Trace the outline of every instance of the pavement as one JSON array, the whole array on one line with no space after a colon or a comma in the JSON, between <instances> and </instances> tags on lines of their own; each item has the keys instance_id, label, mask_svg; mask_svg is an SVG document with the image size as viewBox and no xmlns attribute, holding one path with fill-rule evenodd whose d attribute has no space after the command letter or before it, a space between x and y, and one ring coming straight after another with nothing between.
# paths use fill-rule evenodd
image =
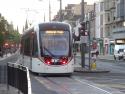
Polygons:
<instances>
[{"instance_id":1,"label":"pavement","mask_svg":"<svg viewBox=\"0 0 125 94\"><path fill-rule=\"evenodd\" d=\"M99 54L98 59L103 60L107 60L114 61L114 56L112 55L100 55Z\"/></svg>"},{"instance_id":2,"label":"pavement","mask_svg":"<svg viewBox=\"0 0 125 94\"><path fill-rule=\"evenodd\" d=\"M98 55L97 60L107 60L114 61L114 56L112 55L107 54L105 55ZM76 53L76 56L81 56L81 53ZM87 54L85 54L85 57L88 58L90 56Z\"/></svg>"},{"instance_id":3,"label":"pavement","mask_svg":"<svg viewBox=\"0 0 125 94\"><path fill-rule=\"evenodd\" d=\"M96 65L92 65L94 66L89 68L88 66L85 66L85 68L81 67L81 62L76 61L75 64L75 72L79 72L88 73L107 73L111 71L103 69L96 68ZM114 58L113 55L98 55L97 60L102 60L109 61L110 63L110 61L114 62ZM81 53L76 53L76 56L74 57L81 57ZM85 54L85 58L88 59L89 57L89 55L87 54ZM96 62L95 64L97 64Z\"/></svg>"},{"instance_id":4,"label":"pavement","mask_svg":"<svg viewBox=\"0 0 125 94\"><path fill-rule=\"evenodd\" d=\"M4 55L2 56L4 57L0 57L0 61L5 59L11 56L13 54L8 53L10 54Z\"/></svg>"},{"instance_id":5,"label":"pavement","mask_svg":"<svg viewBox=\"0 0 125 94\"><path fill-rule=\"evenodd\" d=\"M0 84L0 94L19 94L18 91L19 93L18 89L15 88L10 86L9 85L9 89L7 89L7 85L3 84ZM21 92L20 94L22 94Z\"/></svg>"},{"instance_id":6,"label":"pavement","mask_svg":"<svg viewBox=\"0 0 125 94\"><path fill-rule=\"evenodd\" d=\"M5 84L1 84L0 82L0 94L19 94L17 89L13 87L9 86L9 89L7 89L7 85ZM8 58L14 54L10 54L10 53L6 55L5 55L2 57L0 57L0 62L5 59ZM20 92L20 94L21 94L21 93Z\"/></svg>"}]
</instances>

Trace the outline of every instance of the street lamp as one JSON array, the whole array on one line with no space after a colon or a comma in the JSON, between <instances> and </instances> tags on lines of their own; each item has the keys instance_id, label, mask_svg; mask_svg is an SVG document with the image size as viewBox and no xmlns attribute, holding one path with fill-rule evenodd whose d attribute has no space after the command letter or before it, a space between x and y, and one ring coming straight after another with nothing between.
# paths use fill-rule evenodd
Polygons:
<instances>
[{"instance_id":1,"label":"street lamp","mask_svg":"<svg viewBox=\"0 0 125 94\"><path fill-rule=\"evenodd\" d=\"M51 21L51 5L50 0L49 1L49 21ZM41 1L43 0L38 0ZM45 19L44 18L44 20L45 20Z\"/></svg>"},{"instance_id":2,"label":"street lamp","mask_svg":"<svg viewBox=\"0 0 125 94\"><path fill-rule=\"evenodd\" d=\"M60 3L60 10L59 14L60 12L59 16L59 20L61 23L63 19L62 14L62 0L58 0Z\"/></svg>"},{"instance_id":3,"label":"street lamp","mask_svg":"<svg viewBox=\"0 0 125 94\"><path fill-rule=\"evenodd\" d=\"M85 68L85 56L86 46L86 42L84 38L85 38L85 35L83 35L81 36L80 34L80 43L81 41L80 46L81 56L81 60L82 68ZM84 0L81 0L81 20L80 18L81 23L85 25L84 18ZM85 30L85 27L84 28Z\"/></svg>"},{"instance_id":4,"label":"street lamp","mask_svg":"<svg viewBox=\"0 0 125 94\"><path fill-rule=\"evenodd\" d=\"M84 0L81 0L81 22L84 21Z\"/></svg>"},{"instance_id":5,"label":"street lamp","mask_svg":"<svg viewBox=\"0 0 125 94\"><path fill-rule=\"evenodd\" d=\"M32 19L28 19L30 18L29 13L31 12L36 14L40 13L35 9L25 8L21 8L22 11L23 9L26 14L26 22L28 26L31 26L32 24L35 20L34 18L34 20ZM36 18L36 16L34 17ZM34 16L34 15L33 14L33 16Z\"/></svg>"},{"instance_id":6,"label":"street lamp","mask_svg":"<svg viewBox=\"0 0 125 94\"><path fill-rule=\"evenodd\" d=\"M60 20L62 23L63 18L62 20L62 0L58 0L60 1Z\"/></svg>"},{"instance_id":7,"label":"street lamp","mask_svg":"<svg viewBox=\"0 0 125 94\"><path fill-rule=\"evenodd\" d=\"M50 0L49 1L49 21L51 21L51 7Z\"/></svg>"}]
</instances>

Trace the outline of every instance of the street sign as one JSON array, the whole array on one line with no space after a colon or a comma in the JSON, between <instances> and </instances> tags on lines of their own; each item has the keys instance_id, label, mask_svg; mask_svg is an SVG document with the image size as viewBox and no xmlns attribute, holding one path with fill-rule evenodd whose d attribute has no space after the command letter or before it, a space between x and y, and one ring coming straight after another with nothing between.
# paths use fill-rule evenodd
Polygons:
<instances>
[{"instance_id":1,"label":"street sign","mask_svg":"<svg viewBox=\"0 0 125 94\"><path fill-rule=\"evenodd\" d=\"M80 43L87 43L88 41L88 36L80 36Z\"/></svg>"},{"instance_id":2,"label":"street sign","mask_svg":"<svg viewBox=\"0 0 125 94\"><path fill-rule=\"evenodd\" d=\"M97 49L97 43L95 41L93 44L92 42L92 47L93 49Z\"/></svg>"}]
</instances>

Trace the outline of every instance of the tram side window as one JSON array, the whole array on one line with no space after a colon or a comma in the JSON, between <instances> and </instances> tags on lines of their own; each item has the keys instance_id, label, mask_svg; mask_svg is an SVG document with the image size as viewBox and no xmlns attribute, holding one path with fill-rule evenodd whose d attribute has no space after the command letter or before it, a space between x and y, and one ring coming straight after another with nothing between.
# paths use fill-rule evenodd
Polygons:
<instances>
[{"instance_id":1,"label":"tram side window","mask_svg":"<svg viewBox=\"0 0 125 94\"><path fill-rule=\"evenodd\" d=\"M21 40L21 44L20 53L23 54L24 47L22 46L24 45L23 40Z\"/></svg>"},{"instance_id":2,"label":"tram side window","mask_svg":"<svg viewBox=\"0 0 125 94\"><path fill-rule=\"evenodd\" d=\"M38 56L38 50L37 37L35 33L33 40L33 49L32 54L34 57Z\"/></svg>"},{"instance_id":3,"label":"tram side window","mask_svg":"<svg viewBox=\"0 0 125 94\"><path fill-rule=\"evenodd\" d=\"M30 38L29 37L25 39L24 46L24 55L30 56Z\"/></svg>"}]
</instances>

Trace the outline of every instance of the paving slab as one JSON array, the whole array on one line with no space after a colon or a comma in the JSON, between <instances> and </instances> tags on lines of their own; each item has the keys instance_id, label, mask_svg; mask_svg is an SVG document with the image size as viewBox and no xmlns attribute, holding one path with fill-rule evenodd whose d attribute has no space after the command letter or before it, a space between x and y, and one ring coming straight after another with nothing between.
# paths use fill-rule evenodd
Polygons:
<instances>
[{"instance_id":1,"label":"paving slab","mask_svg":"<svg viewBox=\"0 0 125 94\"><path fill-rule=\"evenodd\" d=\"M9 89L7 89L7 85L5 84L0 84L0 94L18 94L19 91L17 91L19 90L13 87L9 86ZM21 91L20 94L22 94Z\"/></svg>"}]
</instances>

